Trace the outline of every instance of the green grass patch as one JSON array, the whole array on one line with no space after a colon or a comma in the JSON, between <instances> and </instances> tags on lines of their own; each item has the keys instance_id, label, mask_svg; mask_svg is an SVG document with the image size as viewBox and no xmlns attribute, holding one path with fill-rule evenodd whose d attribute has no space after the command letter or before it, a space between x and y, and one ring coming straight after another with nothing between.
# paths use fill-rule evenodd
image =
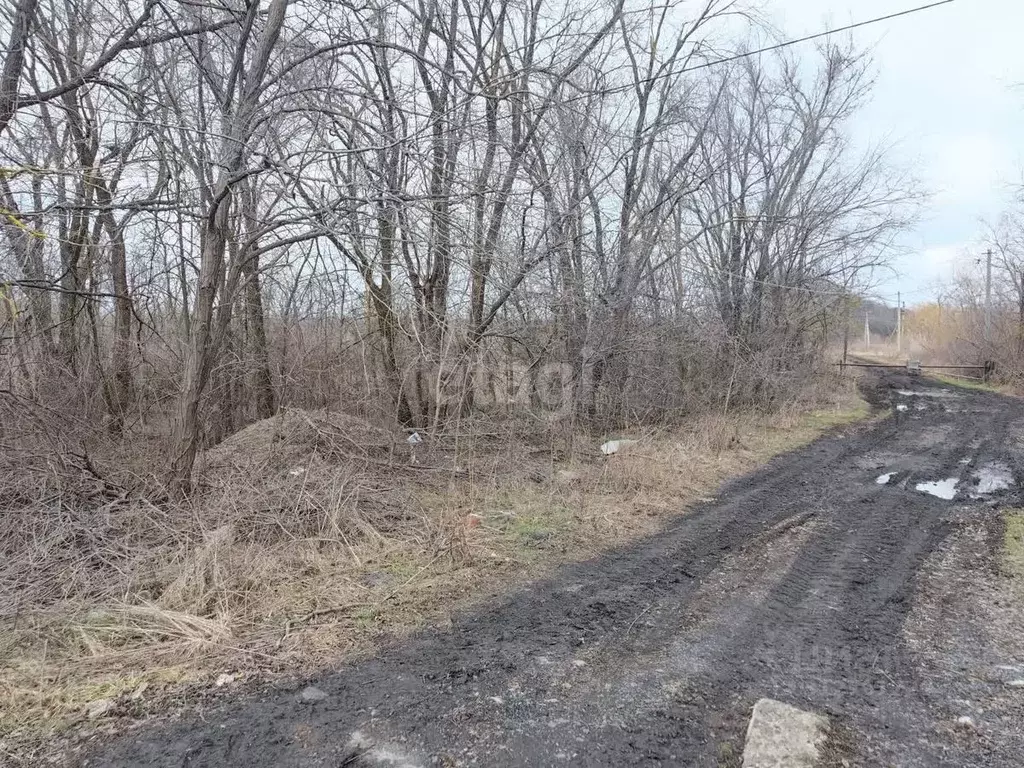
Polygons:
<instances>
[{"instance_id":1,"label":"green grass patch","mask_svg":"<svg viewBox=\"0 0 1024 768\"><path fill-rule=\"evenodd\" d=\"M986 382L943 374L929 374L929 378L933 379L944 384L970 390L981 391L1005 394L1004 390L1000 386Z\"/></svg>"},{"instance_id":2,"label":"green grass patch","mask_svg":"<svg viewBox=\"0 0 1024 768\"><path fill-rule=\"evenodd\" d=\"M755 448L754 453L760 460L765 461L778 455L807 445L831 430L871 419L871 406L851 386L837 396L836 401L828 407L795 413L789 419L779 416L769 417L759 431L761 435L751 443Z\"/></svg>"},{"instance_id":3,"label":"green grass patch","mask_svg":"<svg viewBox=\"0 0 1024 768\"><path fill-rule=\"evenodd\" d=\"M489 509L500 511L487 513L485 524L499 531L509 554L523 562L533 562L542 558L542 552L572 532L573 524L568 507L549 492L521 488L509 493L498 493L490 500Z\"/></svg>"},{"instance_id":4,"label":"green grass patch","mask_svg":"<svg viewBox=\"0 0 1024 768\"><path fill-rule=\"evenodd\" d=\"M365 629L374 625L380 618L382 612L379 606L372 605L359 608L352 615L354 622L360 627Z\"/></svg>"},{"instance_id":5,"label":"green grass patch","mask_svg":"<svg viewBox=\"0 0 1024 768\"><path fill-rule=\"evenodd\" d=\"M406 558L402 558L395 553L391 558L380 565L380 570L397 580L402 581L413 578L422 571L424 563L419 560L410 557Z\"/></svg>"},{"instance_id":6,"label":"green grass patch","mask_svg":"<svg viewBox=\"0 0 1024 768\"><path fill-rule=\"evenodd\" d=\"M558 520L535 516L513 517L504 531L516 538L522 543L528 545L534 545L547 540L561 531L564 527Z\"/></svg>"},{"instance_id":7,"label":"green grass patch","mask_svg":"<svg viewBox=\"0 0 1024 768\"><path fill-rule=\"evenodd\" d=\"M867 418L870 414L870 405L861 398L857 398L838 407L822 410L815 410L810 412L802 419L803 425L811 429L824 431L835 427L847 425Z\"/></svg>"}]
</instances>

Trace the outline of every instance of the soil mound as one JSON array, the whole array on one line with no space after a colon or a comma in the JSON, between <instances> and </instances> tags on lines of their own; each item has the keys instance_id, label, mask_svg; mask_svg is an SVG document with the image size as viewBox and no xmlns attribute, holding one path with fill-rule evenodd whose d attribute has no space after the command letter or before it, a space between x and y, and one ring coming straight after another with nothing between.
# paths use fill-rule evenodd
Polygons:
<instances>
[{"instance_id":1,"label":"soil mound","mask_svg":"<svg viewBox=\"0 0 1024 768\"><path fill-rule=\"evenodd\" d=\"M204 462L207 469L235 469L250 473L298 473L312 461L325 461L329 463L344 463L349 461L404 462L408 460L408 448L400 436L358 417L337 412L284 409L277 415L255 423L236 433L205 453Z\"/></svg>"}]
</instances>

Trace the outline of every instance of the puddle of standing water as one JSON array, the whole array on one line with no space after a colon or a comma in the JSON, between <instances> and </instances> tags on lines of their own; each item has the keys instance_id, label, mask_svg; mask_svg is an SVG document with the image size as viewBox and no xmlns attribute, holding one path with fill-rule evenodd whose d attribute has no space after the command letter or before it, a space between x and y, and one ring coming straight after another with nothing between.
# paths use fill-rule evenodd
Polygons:
<instances>
[{"instance_id":1,"label":"puddle of standing water","mask_svg":"<svg viewBox=\"0 0 1024 768\"><path fill-rule=\"evenodd\" d=\"M974 473L977 483L976 493L987 494L1009 489L1013 482L1012 472L1008 466L1000 462L992 462L980 468Z\"/></svg>"},{"instance_id":2,"label":"puddle of standing water","mask_svg":"<svg viewBox=\"0 0 1024 768\"><path fill-rule=\"evenodd\" d=\"M932 495L945 500L951 500L955 497L958 478L954 477L936 481L919 483L915 485L915 490Z\"/></svg>"},{"instance_id":3,"label":"puddle of standing water","mask_svg":"<svg viewBox=\"0 0 1024 768\"><path fill-rule=\"evenodd\" d=\"M897 393L904 396L913 397L953 398L959 397L959 395L953 392L946 390L926 390L922 391L904 390L897 390Z\"/></svg>"}]
</instances>

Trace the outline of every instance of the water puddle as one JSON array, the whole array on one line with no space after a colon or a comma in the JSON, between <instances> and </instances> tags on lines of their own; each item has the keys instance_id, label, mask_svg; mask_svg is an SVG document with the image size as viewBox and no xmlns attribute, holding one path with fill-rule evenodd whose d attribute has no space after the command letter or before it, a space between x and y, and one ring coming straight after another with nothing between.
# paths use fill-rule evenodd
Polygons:
<instances>
[{"instance_id":1,"label":"water puddle","mask_svg":"<svg viewBox=\"0 0 1024 768\"><path fill-rule=\"evenodd\" d=\"M919 483L915 485L915 490L946 500L951 500L955 497L958 478L954 477L935 481Z\"/></svg>"},{"instance_id":2,"label":"water puddle","mask_svg":"<svg viewBox=\"0 0 1024 768\"><path fill-rule=\"evenodd\" d=\"M956 398L960 396L956 393L948 390L923 390L919 391L909 390L897 390L897 393L903 396L914 397L950 398Z\"/></svg>"},{"instance_id":3,"label":"water puddle","mask_svg":"<svg viewBox=\"0 0 1024 768\"><path fill-rule=\"evenodd\" d=\"M950 502L957 497L958 486L962 486L963 493L971 500L982 501L995 494L1013 489L1017 484L1011 465L1002 461L988 461L972 471L969 465L975 460L970 456L965 456L958 460L958 464L969 472L962 481L957 477L951 477L930 481L914 483L915 490ZM886 472L875 477L875 483L880 486L892 485L906 471L896 470ZM882 469L876 460L871 462L865 461L864 469ZM895 461L895 457L889 456L890 461ZM899 487L907 487L905 482Z\"/></svg>"},{"instance_id":4,"label":"water puddle","mask_svg":"<svg viewBox=\"0 0 1024 768\"><path fill-rule=\"evenodd\" d=\"M991 462L980 468L973 474L977 482L976 493L981 494L989 494L1009 489L1013 483L1013 474L1009 467L1001 462Z\"/></svg>"}]
</instances>

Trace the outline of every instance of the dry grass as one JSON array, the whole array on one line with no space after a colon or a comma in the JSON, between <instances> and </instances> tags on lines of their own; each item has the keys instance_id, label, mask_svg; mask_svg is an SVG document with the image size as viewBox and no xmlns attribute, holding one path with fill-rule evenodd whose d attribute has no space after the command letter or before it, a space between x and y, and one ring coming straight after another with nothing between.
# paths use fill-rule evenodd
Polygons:
<instances>
[{"instance_id":1,"label":"dry grass","mask_svg":"<svg viewBox=\"0 0 1024 768\"><path fill-rule=\"evenodd\" d=\"M131 495L92 506L67 498L34 499L9 511L0 572L0 654L0 741L26 743L79 719L85 703L98 698L149 697L163 685L208 685L225 671L251 676L287 672L372 648L375 638L443 620L454 606L618 544L651 534L694 501L712 496L722 480L749 470L778 453L810 441L828 428L866 416L867 408L847 381L776 414L703 415L682 429L607 437L640 437L639 443L607 459L596 450L602 439L576 439L574 451L564 455L565 437L552 428L509 422L499 425L470 424L461 433L427 441L413 462L403 437L342 414L293 411L249 427L206 454L202 467L204 491L191 506L157 507Z\"/></svg>"}]
</instances>

